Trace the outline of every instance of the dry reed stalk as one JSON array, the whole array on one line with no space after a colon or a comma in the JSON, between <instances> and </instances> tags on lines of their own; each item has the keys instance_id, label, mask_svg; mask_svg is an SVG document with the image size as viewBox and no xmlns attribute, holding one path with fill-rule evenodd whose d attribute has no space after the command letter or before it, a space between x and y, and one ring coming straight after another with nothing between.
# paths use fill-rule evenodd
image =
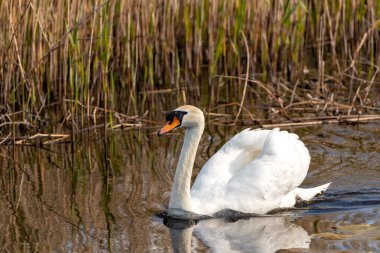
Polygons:
<instances>
[{"instance_id":1,"label":"dry reed stalk","mask_svg":"<svg viewBox=\"0 0 380 253\"><path fill-rule=\"evenodd\" d=\"M27 145L32 143L32 141L39 141L45 138L50 138L53 140L44 141L40 143L45 144L52 144L60 142L63 140L68 138L72 136L68 134L48 134L38 133L34 135L29 137L25 137L18 140L13 143L16 145Z\"/></svg>"},{"instance_id":2,"label":"dry reed stalk","mask_svg":"<svg viewBox=\"0 0 380 253\"><path fill-rule=\"evenodd\" d=\"M242 36L243 36L246 48L247 58L246 76L245 79L243 91L240 103L238 112L236 115L234 122L236 122L239 117L240 114L244 103L244 101L246 94L248 81L250 68L250 59L249 54L250 56L248 44L246 37L243 32L241 32Z\"/></svg>"},{"instance_id":3,"label":"dry reed stalk","mask_svg":"<svg viewBox=\"0 0 380 253\"><path fill-rule=\"evenodd\" d=\"M348 123L357 123L368 122L372 122L380 120L380 115L357 115L359 116L349 117L345 117L343 118L337 117L334 119L322 119L312 120L300 122L290 122L282 123L266 124L262 124L261 127L264 128L278 128L276 127L282 128L293 127L308 126L312 126L324 124Z\"/></svg>"},{"instance_id":4,"label":"dry reed stalk","mask_svg":"<svg viewBox=\"0 0 380 253\"><path fill-rule=\"evenodd\" d=\"M7 136L0 141L0 145L1 145L9 140L9 137L11 137L12 133L9 133Z\"/></svg>"},{"instance_id":5,"label":"dry reed stalk","mask_svg":"<svg viewBox=\"0 0 380 253\"><path fill-rule=\"evenodd\" d=\"M123 123L115 125L112 126L108 126L107 128L112 130L120 128L122 128L126 127L135 129L136 128L141 128L143 125L140 123L135 124L129 123Z\"/></svg>"}]
</instances>

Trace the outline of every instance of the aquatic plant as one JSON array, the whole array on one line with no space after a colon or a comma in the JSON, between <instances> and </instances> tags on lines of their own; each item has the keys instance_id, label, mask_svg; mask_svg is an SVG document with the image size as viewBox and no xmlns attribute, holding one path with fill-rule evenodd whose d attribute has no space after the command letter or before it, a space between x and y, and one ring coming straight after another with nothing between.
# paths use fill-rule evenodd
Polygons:
<instances>
[{"instance_id":1,"label":"aquatic plant","mask_svg":"<svg viewBox=\"0 0 380 253\"><path fill-rule=\"evenodd\" d=\"M13 127L14 132L21 128L38 129L47 125L57 128L67 125L78 130L90 125L96 126L101 122L110 127L123 123L136 124L136 119L154 120L158 112L185 103L191 103L202 107L211 115L233 115L232 120L226 116L221 122L236 122L240 120L260 119L258 109L264 109L265 117L286 119L303 112L321 112L325 115L364 113L369 110L379 111L379 49L380 4L374 0L365 1L357 0L321 1L314 0L246 1L209 1L205 0L137 1L126 0L62 1L33 0L29 1L0 1L0 28L2 32L0 40L0 109L1 113L0 124Z\"/></svg>"}]
</instances>

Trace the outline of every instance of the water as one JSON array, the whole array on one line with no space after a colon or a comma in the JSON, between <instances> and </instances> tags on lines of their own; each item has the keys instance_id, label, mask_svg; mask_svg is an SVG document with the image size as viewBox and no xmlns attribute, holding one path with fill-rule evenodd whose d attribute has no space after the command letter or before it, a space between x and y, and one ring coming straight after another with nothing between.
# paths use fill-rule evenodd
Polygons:
<instances>
[{"instance_id":1,"label":"water","mask_svg":"<svg viewBox=\"0 0 380 253\"><path fill-rule=\"evenodd\" d=\"M314 186L333 181L330 190L311 204L268 217L256 217L241 219L211 219L187 223L163 219L154 214L164 210L168 202L170 186L183 138L181 131L158 138L154 129L107 132L107 136L94 132L77 136L74 144L23 146L1 146L0 153L1 169L0 176L0 226L2 230L0 237L0 250L6 252L189 252L291 252L380 252L380 125L373 123L356 126L330 125L290 130L299 134L309 148L312 158L312 163L303 187ZM197 173L206 160L227 140L243 128L213 127L206 131L202 139L193 174Z\"/></svg>"}]
</instances>

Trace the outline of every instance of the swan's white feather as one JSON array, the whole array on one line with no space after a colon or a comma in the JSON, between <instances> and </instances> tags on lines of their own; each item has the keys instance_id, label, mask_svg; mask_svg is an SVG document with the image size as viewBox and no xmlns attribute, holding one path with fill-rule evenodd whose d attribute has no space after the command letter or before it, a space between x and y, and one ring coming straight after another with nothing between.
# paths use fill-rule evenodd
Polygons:
<instances>
[{"instance_id":1,"label":"swan's white feather","mask_svg":"<svg viewBox=\"0 0 380 253\"><path fill-rule=\"evenodd\" d=\"M277 129L269 130L252 130L246 129L232 138L214 155L208 161L201 170L194 183L191 192L193 211L202 214L212 214L223 209L231 209L244 212L263 214L289 203L293 197L295 204L295 197L299 197L294 190L302 183L306 176L310 161L310 156L308 150L295 134ZM302 188L304 195L314 195L328 187L328 186L317 192Z\"/></svg>"}]
</instances>

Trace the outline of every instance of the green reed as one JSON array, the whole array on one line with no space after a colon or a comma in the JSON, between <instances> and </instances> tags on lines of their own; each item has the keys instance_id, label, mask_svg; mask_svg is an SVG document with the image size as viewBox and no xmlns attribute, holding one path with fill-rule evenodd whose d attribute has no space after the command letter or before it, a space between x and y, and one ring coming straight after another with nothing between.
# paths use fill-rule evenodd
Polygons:
<instances>
[{"instance_id":1,"label":"green reed","mask_svg":"<svg viewBox=\"0 0 380 253\"><path fill-rule=\"evenodd\" d=\"M366 102L359 99L370 89L375 89L380 58L379 30L380 5L377 1L345 0L331 1L303 0L257 1L209 1L205 0L187 1L133 1L129 0L107 1L60 1L56 3L45 0L34 1L0 1L0 17L2 34L0 41L1 67L0 71L1 113L8 114L19 112L12 120L26 122L38 127L48 108L55 105L57 121L65 121L72 117L83 126L87 123L101 120L113 124L116 111L128 115L142 115L148 111L148 118L155 118L154 113L182 103L199 103L201 96L200 92L209 94L208 109L223 104L239 103L245 81L225 78L223 76L245 77L248 53L250 57L249 78L263 83L273 96L281 99L285 104L289 102L293 89L298 100L307 100L306 94L325 100L333 95L340 103L373 106L379 98L371 92ZM279 107L262 87L251 84L244 104L249 107L254 99ZM245 46L242 34L247 38L249 51ZM99 108L105 109L101 115Z\"/></svg>"}]
</instances>

